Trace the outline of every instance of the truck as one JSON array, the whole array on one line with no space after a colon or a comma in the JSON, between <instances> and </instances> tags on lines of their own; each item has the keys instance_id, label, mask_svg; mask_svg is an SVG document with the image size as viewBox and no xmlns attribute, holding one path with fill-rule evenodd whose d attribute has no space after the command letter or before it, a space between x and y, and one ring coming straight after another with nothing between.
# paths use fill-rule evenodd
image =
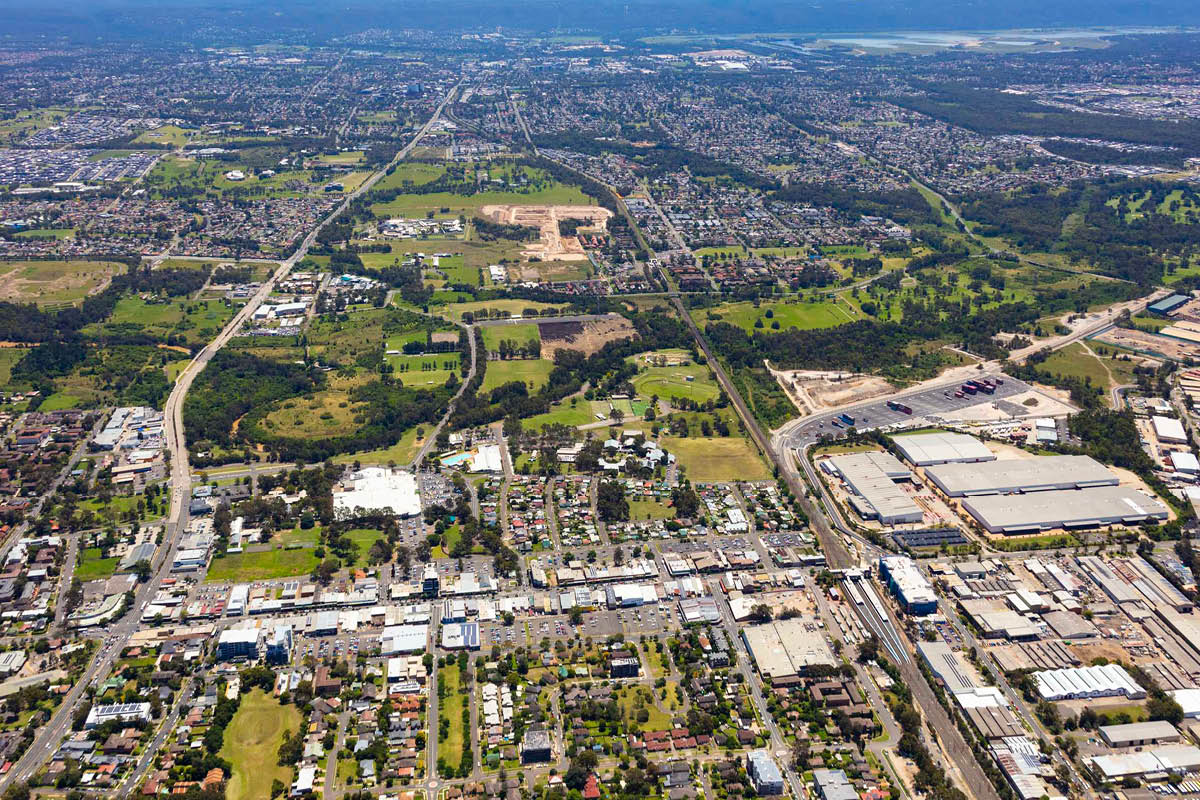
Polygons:
<instances>
[{"instance_id":1,"label":"truck","mask_svg":"<svg viewBox=\"0 0 1200 800\"><path fill-rule=\"evenodd\" d=\"M855 424L855 417L852 416L846 413L842 413L839 418L842 422L846 424L851 426Z\"/></svg>"}]
</instances>

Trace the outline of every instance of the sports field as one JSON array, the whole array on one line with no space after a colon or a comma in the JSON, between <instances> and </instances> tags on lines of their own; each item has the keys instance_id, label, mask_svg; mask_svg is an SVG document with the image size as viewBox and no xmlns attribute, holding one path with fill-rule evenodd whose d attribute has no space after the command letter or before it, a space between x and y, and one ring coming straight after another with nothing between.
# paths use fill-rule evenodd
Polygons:
<instances>
[{"instance_id":1,"label":"sports field","mask_svg":"<svg viewBox=\"0 0 1200 800\"><path fill-rule=\"evenodd\" d=\"M554 366L552 361L538 359L512 359L514 360L492 361L488 362L481 391L486 392L509 382L520 381L526 383L530 394L535 393L545 385Z\"/></svg>"},{"instance_id":2,"label":"sports field","mask_svg":"<svg viewBox=\"0 0 1200 800\"><path fill-rule=\"evenodd\" d=\"M708 438L694 437L682 438L664 437L659 444L668 452L675 455L680 466L686 469L687 477L694 482L717 482L767 480L772 476L766 464L748 440L730 437Z\"/></svg>"},{"instance_id":3,"label":"sports field","mask_svg":"<svg viewBox=\"0 0 1200 800\"><path fill-rule=\"evenodd\" d=\"M295 733L301 729L302 721L296 705L282 705L273 697L257 688L241 696L239 708L226 728L223 744L219 756L232 764L232 775L226 787L226 799L231 800L257 800L271 796L272 781L278 780L288 787L292 781L292 768L278 766L278 750L285 732Z\"/></svg>"},{"instance_id":4,"label":"sports field","mask_svg":"<svg viewBox=\"0 0 1200 800\"><path fill-rule=\"evenodd\" d=\"M663 367L649 367L635 377L632 382L639 396L647 399L654 396L667 401L674 396L701 403L718 397L719 391L706 366L694 365Z\"/></svg>"},{"instance_id":5,"label":"sports field","mask_svg":"<svg viewBox=\"0 0 1200 800\"><path fill-rule=\"evenodd\" d=\"M501 341L510 341L520 345L525 345L530 342L540 343L540 337L538 326L534 323L512 323L505 325L492 325L481 327L484 345L489 352L499 352Z\"/></svg>"},{"instance_id":6,"label":"sports field","mask_svg":"<svg viewBox=\"0 0 1200 800\"><path fill-rule=\"evenodd\" d=\"M462 355L457 352L444 353L415 355L386 355L387 360L395 369L393 376L405 386L428 389L443 386L452 374L458 375Z\"/></svg>"}]
</instances>

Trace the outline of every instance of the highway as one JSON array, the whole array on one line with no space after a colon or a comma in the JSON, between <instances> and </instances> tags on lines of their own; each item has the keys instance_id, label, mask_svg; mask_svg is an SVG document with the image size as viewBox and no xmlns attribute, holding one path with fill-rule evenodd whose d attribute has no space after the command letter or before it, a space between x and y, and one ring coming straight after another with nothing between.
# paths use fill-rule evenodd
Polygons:
<instances>
[{"instance_id":1,"label":"highway","mask_svg":"<svg viewBox=\"0 0 1200 800\"><path fill-rule=\"evenodd\" d=\"M311 248L321 230L346 209L352 201L366 192L385 174L387 169L407 156L436 122L445 106L459 90L460 82L450 89L431 117L386 167L376 172L360 187L349 195L308 235L297 249L246 303L214 340L201 350L178 376L166 403L165 414L166 439L170 459L171 510L167 517L166 546L157 550L152 578L137 587L133 604L120 619L108 626L103 641L88 666L46 724L37 729L33 743L7 774L0 778L0 791L15 782L28 780L55 751L70 725L72 712L88 688L96 685L107 676L129 638L138 629L142 606L155 596L164 578L168 576L182 534L187 528L191 478L182 411L186 397L196 377L270 294L276 282L286 276Z\"/></svg>"}]
</instances>

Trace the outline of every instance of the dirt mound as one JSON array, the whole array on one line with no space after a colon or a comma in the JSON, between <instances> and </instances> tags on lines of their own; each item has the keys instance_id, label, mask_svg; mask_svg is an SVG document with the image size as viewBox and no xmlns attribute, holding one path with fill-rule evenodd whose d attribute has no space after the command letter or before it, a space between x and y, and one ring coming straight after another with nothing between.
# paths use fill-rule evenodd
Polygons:
<instances>
[{"instance_id":1,"label":"dirt mound","mask_svg":"<svg viewBox=\"0 0 1200 800\"><path fill-rule=\"evenodd\" d=\"M604 319L583 321L567 321L539 322L539 331L541 339L541 358L551 360L559 349L571 349L590 355L600 350L607 342L627 339L636 337L637 333L632 324L623 317L615 315Z\"/></svg>"}]
</instances>

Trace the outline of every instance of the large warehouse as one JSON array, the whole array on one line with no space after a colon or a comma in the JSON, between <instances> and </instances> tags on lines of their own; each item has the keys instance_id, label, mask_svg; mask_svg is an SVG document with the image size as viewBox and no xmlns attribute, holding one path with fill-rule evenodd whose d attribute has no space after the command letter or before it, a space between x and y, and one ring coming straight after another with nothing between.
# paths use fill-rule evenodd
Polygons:
<instances>
[{"instance_id":1,"label":"large warehouse","mask_svg":"<svg viewBox=\"0 0 1200 800\"><path fill-rule=\"evenodd\" d=\"M938 432L897 436L892 440L905 459L916 466L925 467L939 464L984 462L995 460L996 456L979 440L974 437L964 434L945 432Z\"/></svg>"},{"instance_id":2,"label":"large warehouse","mask_svg":"<svg viewBox=\"0 0 1200 800\"><path fill-rule=\"evenodd\" d=\"M850 501L861 516L867 519L876 519L886 525L910 523L920 523L923 519L923 512L896 482L911 479L911 472L894 457L884 452L865 452L835 456L827 461L844 481L853 493Z\"/></svg>"},{"instance_id":3,"label":"large warehouse","mask_svg":"<svg viewBox=\"0 0 1200 800\"><path fill-rule=\"evenodd\" d=\"M741 636L759 671L777 683L781 680L803 676L813 666L837 666L840 662L835 657L826 639L824 630L813 620L798 617L759 625L742 627Z\"/></svg>"},{"instance_id":4,"label":"large warehouse","mask_svg":"<svg viewBox=\"0 0 1200 800\"><path fill-rule=\"evenodd\" d=\"M926 477L949 497L1085 488L1100 486L1116 486L1119 482L1117 476L1103 465L1089 456L1069 455L1034 457L969 464L945 464L931 467L926 470Z\"/></svg>"},{"instance_id":5,"label":"large warehouse","mask_svg":"<svg viewBox=\"0 0 1200 800\"><path fill-rule=\"evenodd\" d=\"M1136 524L1151 520L1167 520L1169 510L1159 501L1129 487L1104 486L1090 489L1041 491L1028 494L992 495L963 498L962 506L990 533L1019 534L1059 528L1081 528L1120 524Z\"/></svg>"},{"instance_id":6,"label":"large warehouse","mask_svg":"<svg viewBox=\"0 0 1200 800\"><path fill-rule=\"evenodd\" d=\"M1117 664L1106 664L1101 666L1093 666L1051 670L1034 673L1033 677L1039 693L1043 699L1051 701L1073 699L1081 699L1116 696L1123 696L1129 699L1143 699L1147 692L1132 679L1123 667Z\"/></svg>"}]
</instances>

